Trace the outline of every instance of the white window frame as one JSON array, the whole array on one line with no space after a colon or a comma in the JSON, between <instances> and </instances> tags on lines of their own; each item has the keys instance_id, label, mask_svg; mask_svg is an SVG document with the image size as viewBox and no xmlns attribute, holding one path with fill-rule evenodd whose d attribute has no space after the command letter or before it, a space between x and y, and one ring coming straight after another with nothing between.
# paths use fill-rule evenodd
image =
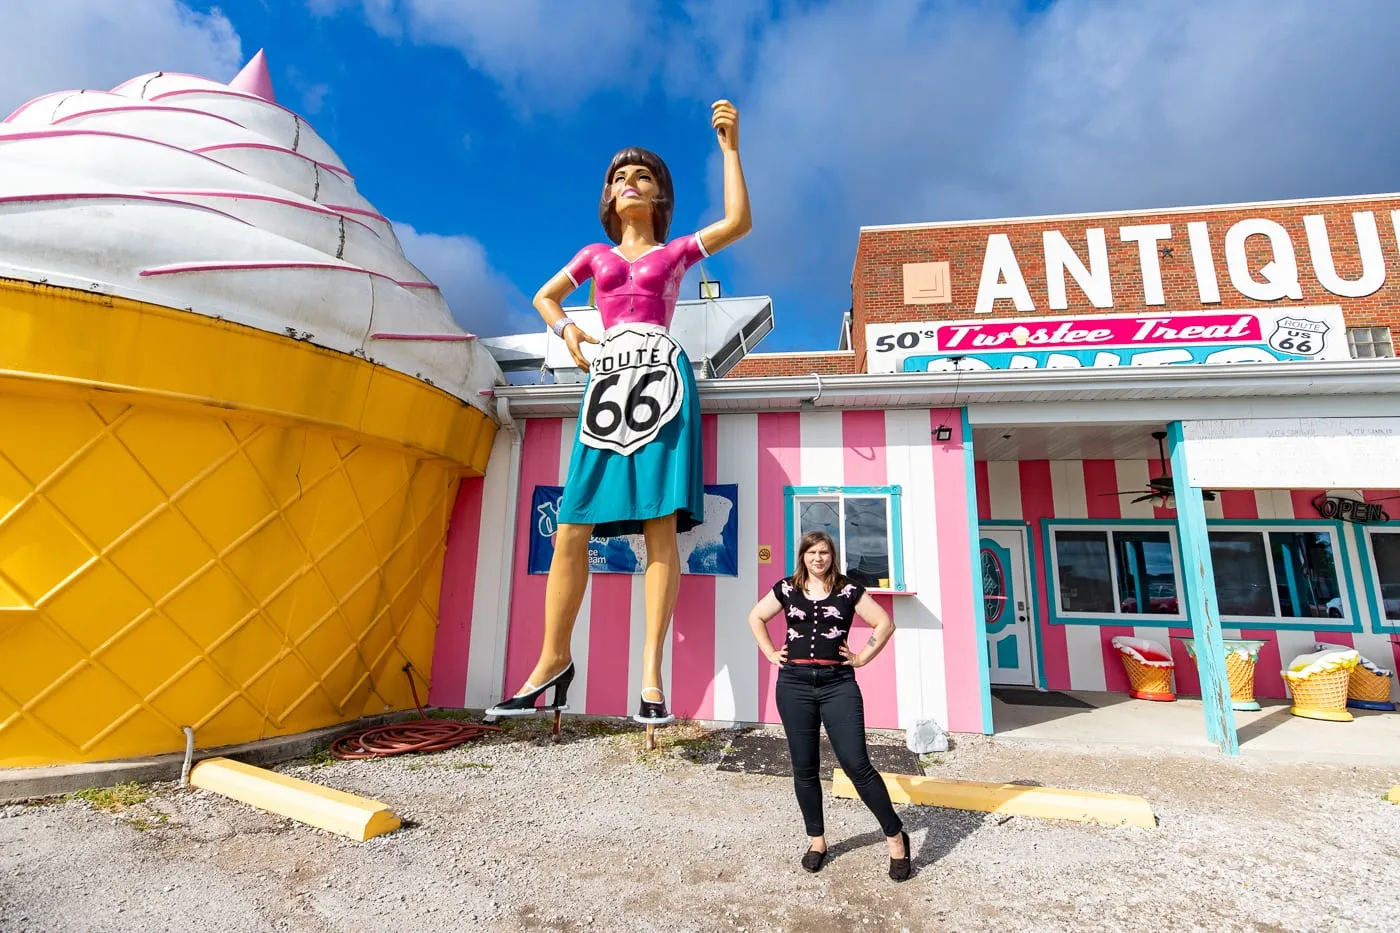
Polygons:
<instances>
[{"instance_id":1,"label":"white window frame","mask_svg":"<svg viewBox=\"0 0 1400 933\"><path fill-rule=\"evenodd\" d=\"M1394 358L1395 353L1393 336L1388 326L1355 326L1346 328L1346 334L1349 352L1353 359ZM1362 356L1357 353L1358 342L1363 343L1369 347L1383 346L1390 352L1382 354L1373 354L1369 356ZM1362 331L1366 331L1366 338L1363 342L1356 339L1357 334ZM1376 340L1378 332L1384 335L1384 344Z\"/></svg>"},{"instance_id":2,"label":"white window frame","mask_svg":"<svg viewBox=\"0 0 1400 933\"><path fill-rule=\"evenodd\" d=\"M1185 624L1186 618L1185 605L1179 548L1174 524L1097 523L1073 521L1056 521L1052 519L1048 522L1051 602L1055 619L1061 622L1075 622L1089 620L1103 624L1121 622L1136 625L1171 622ZM1169 539L1178 604L1178 613L1127 613L1120 611L1109 613L1078 610L1070 611L1062 608L1058 552L1058 532L1101 532L1107 534L1110 583L1113 591L1115 608L1122 606L1122 597L1119 592L1117 552L1113 538L1115 532L1133 533L1137 532L1166 533Z\"/></svg>"}]
</instances>

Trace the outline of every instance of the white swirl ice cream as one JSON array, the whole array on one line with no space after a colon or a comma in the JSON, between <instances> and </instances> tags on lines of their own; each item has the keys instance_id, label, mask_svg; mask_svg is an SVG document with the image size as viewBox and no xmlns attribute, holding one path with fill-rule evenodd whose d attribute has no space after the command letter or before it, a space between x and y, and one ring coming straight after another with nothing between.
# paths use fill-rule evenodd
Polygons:
<instances>
[{"instance_id":1,"label":"white swirl ice cream","mask_svg":"<svg viewBox=\"0 0 1400 933\"><path fill-rule=\"evenodd\" d=\"M497 381L501 373L486 349L456 323L436 286L405 257L390 223L357 191L354 178L334 151L301 117L275 102L261 51L229 85L184 74L152 73L131 79L110 91L62 91L29 101L0 123L0 276L117 295L249 325L362 357L439 387L471 404L484 408L480 392Z\"/></svg>"}]
</instances>

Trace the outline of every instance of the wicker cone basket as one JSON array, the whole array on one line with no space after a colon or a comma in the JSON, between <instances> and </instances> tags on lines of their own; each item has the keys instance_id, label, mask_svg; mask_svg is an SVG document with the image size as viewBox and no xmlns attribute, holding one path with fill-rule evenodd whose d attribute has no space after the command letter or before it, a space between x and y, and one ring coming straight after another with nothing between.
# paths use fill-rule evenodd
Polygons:
<instances>
[{"instance_id":1,"label":"wicker cone basket","mask_svg":"<svg viewBox=\"0 0 1400 933\"><path fill-rule=\"evenodd\" d=\"M1380 675L1372 672L1359 665L1351 670L1348 685L1348 699L1357 700L1374 703L1385 703L1390 700L1391 688L1391 678L1388 674Z\"/></svg>"},{"instance_id":2,"label":"wicker cone basket","mask_svg":"<svg viewBox=\"0 0 1400 933\"><path fill-rule=\"evenodd\" d=\"M1235 651L1227 651L1225 660L1232 701L1239 703L1254 703L1255 660L1251 657Z\"/></svg>"},{"instance_id":3,"label":"wicker cone basket","mask_svg":"<svg viewBox=\"0 0 1400 933\"><path fill-rule=\"evenodd\" d=\"M1130 683L1131 695L1137 698L1164 701L1174 700L1175 696L1172 691L1172 668L1144 665L1136 659L1120 652L1119 656L1123 664Z\"/></svg>"},{"instance_id":4,"label":"wicker cone basket","mask_svg":"<svg viewBox=\"0 0 1400 933\"><path fill-rule=\"evenodd\" d=\"M1352 721L1353 717L1346 710L1347 693L1351 671L1346 668L1322 672L1300 677L1288 671L1282 673L1293 699L1292 713L1297 716L1335 721Z\"/></svg>"}]
</instances>

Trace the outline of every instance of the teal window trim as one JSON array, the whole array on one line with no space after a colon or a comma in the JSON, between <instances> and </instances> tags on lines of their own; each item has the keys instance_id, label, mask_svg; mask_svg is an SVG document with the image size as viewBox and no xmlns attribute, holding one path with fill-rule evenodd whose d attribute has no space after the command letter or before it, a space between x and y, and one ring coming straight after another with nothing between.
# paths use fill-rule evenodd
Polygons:
<instances>
[{"instance_id":1,"label":"teal window trim","mask_svg":"<svg viewBox=\"0 0 1400 933\"><path fill-rule=\"evenodd\" d=\"M1183 564L1175 522L1168 520L1140 520L1124 519L1108 520L1043 518L1041 522L1045 558L1046 590L1049 625L1076 625L1181 628L1190 624L1184 608L1174 615L1135 613L1064 613L1060 608L1058 566L1058 556L1054 543L1054 532L1058 530L1151 531L1167 531L1174 558L1174 574L1176 593L1182 593L1181 568ZM1110 584L1117 591L1116 550L1111 540L1108 545Z\"/></svg>"},{"instance_id":2,"label":"teal window trim","mask_svg":"<svg viewBox=\"0 0 1400 933\"><path fill-rule=\"evenodd\" d=\"M1392 621L1385 618L1383 596L1381 591L1378 569L1375 563L1374 550L1371 544L1371 531L1394 534L1400 534L1400 521L1380 522L1357 527L1357 548L1364 591L1371 622L1371 632L1378 634L1395 635L1400 634L1400 620Z\"/></svg>"},{"instance_id":3,"label":"teal window trim","mask_svg":"<svg viewBox=\"0 0 1400 933\"><path fill-rule=\"evenodd\" d=\"M891 586L887 589L874 588L874 593L889 592L902 593L907 591L903 555L902 487L898 485L879 486L784 486L785 574L789 576L795 572L796 551L798 543L797 499L808 497L887 497L889 504L889 518Z\"/></svg>"},{"instance_id":4,"label":"teal window trim","mask_svg":"<svg viewBox=\"0 0 1400 933\"><path fill-rule=\"evenodd\" d=\"M1222 626L1234 629L1337 632L1363 633L1362 617L1352 574L1353 563L1344 524L1339 521L1296 519L1274 519L1224 520L1207 521L1208 530L1230 531L1234 529L1264 531L1324 530L1332 534L1335 545L1335 559L1339 585L1344 595L1343 604L1345 617L1341 619L1296 617L1282 618L1266 618L1222 615ZM1266 552L1272 568L1272 548L1266 537ZM1291 564L1287 569L1291 578Z\"/></svg>"},{"instance_id":5,"label":"teal window trim","mask_svg":"<svg viewBox=\"0 0 1400 933\"><path fill-rule=\"evenodd\" d=\"M1358 597L1351 573L1353 565L1344 522L1301 519L1207 519L1207 531L1250 530L1324 530L1333 534L1339 583L1345 595L1343 603L1348 615L1343 619L1222 616L1222 626L1233 629L1364 633ZM1146 628L1177 628L1189 625L1187 617L1116 614L1063 614L1059 611L1057 565L1051 531L1060 528L1122 528L1126 530L1169 530L1172 534L1177 565L1178 593L1181 592L1180 570L1184 562L1174 519L1075 519L1043 518L1040 537L1045 557L1042 565L1046 578L1047 621L1050 625L1130 626ZM1374 573L1367 564L1362 564L1369 596L1369 585L1374 584ZM1400 631L1398 625L1374 629L1379 632ZM1381 620L1373 603L1371 619ZM1400 522L1386 523L1400 532ZM1272 553L1268 555L1272 567Z\"/></svg>"}]
</instances>

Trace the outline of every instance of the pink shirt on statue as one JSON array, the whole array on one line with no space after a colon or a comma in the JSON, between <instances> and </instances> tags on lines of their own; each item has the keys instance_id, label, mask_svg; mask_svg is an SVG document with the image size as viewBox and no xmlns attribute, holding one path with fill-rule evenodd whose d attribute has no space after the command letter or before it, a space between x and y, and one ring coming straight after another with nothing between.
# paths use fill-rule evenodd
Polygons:
<instances>
[{"instance_id":1,"label":"pink shirt on statue","mask_svg":"<svg viewBox=\"0 0 1400 933\"><path fill-rule=\"evenodd\" d=\"M669 329L683 276L699 260L708 256L698 234L691 234L652 248L630 263L616 248L598 242L585 247L563 269L576 288L591 277L596 281L595 300L605 330L626 323L658 324Z\"/></svg>"}]
</instances>

